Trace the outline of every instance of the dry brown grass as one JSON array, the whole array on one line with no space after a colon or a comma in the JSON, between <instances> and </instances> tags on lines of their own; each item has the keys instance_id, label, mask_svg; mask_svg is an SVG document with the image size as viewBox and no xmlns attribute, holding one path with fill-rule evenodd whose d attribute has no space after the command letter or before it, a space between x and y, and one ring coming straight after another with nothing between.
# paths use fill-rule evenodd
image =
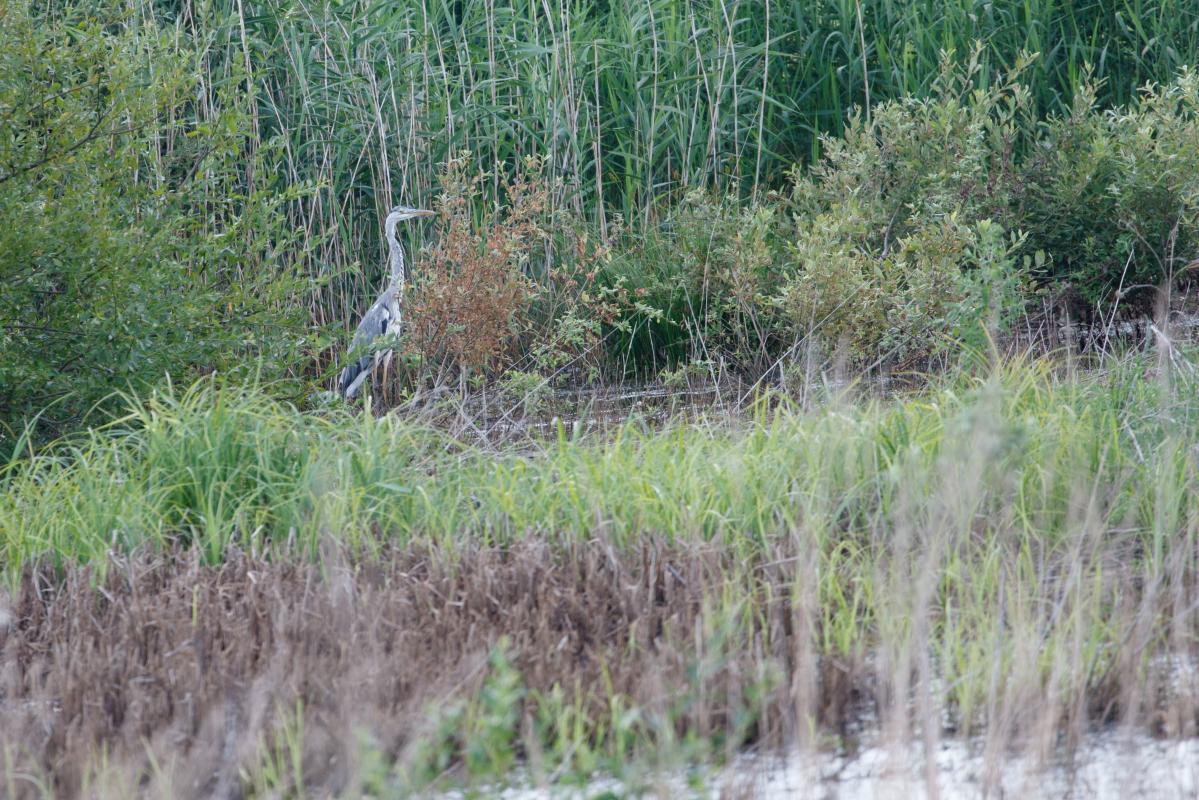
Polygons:
<instances>
[{"instance_id":1,"label":"dry brown grass","mask_svg":"<svg viewBox=\"0 0 1199 800\"><path fill-rule=\"evenodd\" d=\"M927 708L928 664L910 663L905 677L894 662L865 653L836 657L820 645L815 561L797 536L748 563L726 548L645 543L617 550L600 541L566 546L528 540L504 549L462 548L448 556L421 549L394 550L364 562L327 552L324 565L260 560L234 552L222 566L206 566L196 552L113 560L102 580L86 568L27 568L0 630L0 751L8 760L9 794L39 797L38 780L60 797L144 795L191 797L241 797L246 780L296 708L303 708L302 775L291 780L307 797L357 791L363 732L386 762L409 763L438 724L438 711L479 691L488 673L488 657L502 641L527 690L519 710L523 758L537 760L536 706L556 685L577 698L590 725L609 718L614 697L643 713L641 734L660 743L691 734L733 750L750 742L765 748L830 740L850 745L863 714L924 737L940 735L941 705ZM1177 697L1141 675L1133 652L1088 694L1063 698L1033 677L1020 683L1019 697L1001 697L993 719L1002 733L986 742L996 760L1023 735L1078 730L1128 711L1146 721L1178 714ZM896 691L912 697L906 713ZM905 658L919 661L919 644Z\"/></svg>"},{"instance_id":2,"label":"dry brown grass","mask_svg":"<svg viewBox=\"0 0 1199 800\"><path fill-rule=\"evenodd\" d=\"M716 552L646 548L618 555L598 543L553 554L547 545L526 542L510 550L462 551L453 564L426 551L397 552L379 562L317 566L259 561L240 554L219 567L205 566L194 552L116 562L97 586L88 569L29 569L12 604L11 623L0 635L4 666L0 712L0 748L26 772L50 780L61 797L78 796L104 753L129 786L169 764L179 797L237 796L238 770L250 766L282 715L302 704L305 711L304 784L316 792L344 790L353 780L355 731L368 730L388 758L400 759L431 723L427 710L479 688L489 653L503 637L529 691L580 687L597 719L614 693L664 714L693 683L687 675L705 646L702 692L672 722L708 735L726 727L758 665L786 655L764 651L754 638L705 643L700 633L714 626L704 597L723 584L734 565ZM784 728L782 708L764 708L756 738L778 743ZM20 796L36 796L31 784L17 787Z\"/></svg>"}]
</instances>

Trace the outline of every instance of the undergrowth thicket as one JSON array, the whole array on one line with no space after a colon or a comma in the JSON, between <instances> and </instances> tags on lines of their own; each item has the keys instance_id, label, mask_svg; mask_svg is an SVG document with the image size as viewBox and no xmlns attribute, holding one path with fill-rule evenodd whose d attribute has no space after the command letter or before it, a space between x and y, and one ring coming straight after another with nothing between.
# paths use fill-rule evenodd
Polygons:
<instances>
[{"instance_id":1,"label":"undergrowth thicket","mask_svg":"<svg viewBox=\"0 0 1199 800\"><path fill-rule=\"evenodd\" d=\"M477 330L493 349L491 359L467 358L425 343L429 312L417 304L418 323L406 334L416 354L439 356L438 367L501 375L512 368L562 381L560 342L587 332L574 354L590 353L595 368L615 377L653 377L682 363L708 363L756 379L811 352L840 356L856 368L921 366L932 355L979 347L1004 332L1043 294L1058 301L1063 313L1154 314L1171 291L1191 284L1199 257L1199 79L1188 71L1166 86L1148 87L1132 107L1106 111L1095 108L1093 86L1084 83L1069 114L1036 117L1020 63L1005 79L980 89L976 59L959 68L948 64L926 98L887 102L852 117L842 138L828 139L821 158L808 169L796 169L786 187L750 202L700 189L689 193L650 229L623 233L587 248L577 218L562 214L535 224L529 214L527 193L544 200L553 190L526 165L507 215L485 215L500 244L471 243L471 256L458 250L469 206L450 200L424 257L426 285L453 286L440 296L454 299L430 318L468 338ZM465 320L481 286L488 286L490 319ZM459 198L460 172L443 174L448 197ZM523 287L509 298L505 286Z\"/></svg>"},{"instance_id":2,"label":"undergrowth thicket","mask_svg":"<svg viewBox=\"0 0 1199 800\"><path fill-rule=\"evenodd\" d=\"M1004 366L988 377L959 376L914 397L804 412L762 407L753 425L690 425L658 432L633 420L592 443L561 427L556 437L511 451L468 445L415 419L297 411L252 389L219 391L207 380L185 391L128 400L128 413L112 424L6 465L0 499L0 552L10 580L31 560L102 562L108 551L182 544L201 548L215 563L230 546L256 553L286 551L315 554L330 535L354 551L378 547L377 530L393 543L429 542L452 549L459 540L498 544L533 535L586 539L600 535L617 545L650 534L683 541L699 539L752 550L787 530L824 520L830 532L892 526L903 494L932 495L946 477L938 465L966 441L996 449L974 454L1007 490L978 498L1029 536L1052 543L1069 528L1073 491L1100 492L1103 516L1133 531L1152 531L1166 519L1185 519L1199 494L1189 491L1196 419L1190 362L1155 364L1140 356L1113 364L1095 374L1055 377L1048 364ZM1181 504L1166 511L1156 506L1165 474L1182 482L1166 493ZM1159 382L1146 376L1159 369L1174 375Z\"/></svg>"},{"instance_id":3,"label":"undergrowth thicket","mask_svg":"<svg viewBox=\"0 0 1199 800\"><path fill-rule=\"evenodd\" d=\"M828 0L396 3L253 0L0 0L0 703L4 793L232 796L420 793L456 780L507 778L516 764L547 784L657 759L710 763L747 745L837 744L865 707L896 742L982 732L993 761L1019 743L1039 757L1111 721L1178 736L1199 731L1199 692L1177 676L1196 654L1199 405L1193 356L1174 340L1171 293L1194 287L1199 245L1199 6L1182 0L1112 2ZM544 395L580 385L655 379L671 390L730 374L753 388L691 422L628 418L595 438L555 419L546 436L524 436ZM384 279L380 216L395 202L436 208L436 220L401 226L410 267L402 331L362 402L404 414L358 413L326 394L352 329ZM1033 307L1083 316L1157 315L1152 339L1126 358L1097 353L1080 373L1071 358L986 357ZM957 364L909 395L863 401L821 396L812 374L921 369ZM499 420L471 414L478 397L508 406ZM786 377L804 373L800 403Z\"/></svg>"},{"instance_id":4,"label":"undergrowth thicket","mask_svg":"<svg viewBox=\"0 0 1199 800\"><path fill-rule=\"evenodd\" d=\"M973 343L1020 311L1036 286L1085 308L1151 306L1152 288L1189 274L1196 258L1196 150L1195 9L1169 0L1134 4L892 3L632 4L500 8L491 2L387 9L373 4L114 3L5 1L1 20L0 175L0 449L7 451L31 420L40 440L100 419L92 410L113 408L112 393L210 373L235 377L256 373L291 400L328 385L347 335L383 280L379 214L398 200L442 207L440 223L403 228L414 275L406 355L380 392L395 400L420 385L491 380L650 378L689 364L761 377L802 349L868 366L903 367L955 342Z\"/></svg>"},{"instance_id":5,"label":"undergrowth thicket","mask_svg":"<svg viewBox=\"0 0 1199 800\"><path fill-rule=\"evenodd\" d=\"M568 434L498 448L465 444L409 418L302 413L251 389L218 391L207 381L185 391L130 401L125 419L9 464L0 477L0 549L11 611L27 621L3 634L20 651L7 693L5 756L69 788L82 778L162 782L187 777L197 797L236 765L247 791L373 791L399 795L445 781L506 779L518 759L552 783L669 755L683 763L729 755L742 745L834 742L864 706L900 741L983 732L998 755L1015 745L1046 756L1063 728L1076 737L1111 721L1189 736L1199 723L1194 686L1168 666L1195 653L1195 549L1199 526L1199 407L1194 364L1183 352L1164 350L1076 375L1046 362L1009 364L949 379L910 397L802 410L761 406L753 419L653 429L632 420L597 439ZM168 769L176 738L145 738L182 725L197 751ZM64 619L78 619L67 650L40 645ZM249 694L228 694L214 675L257 687ZM158 675L154 699L138 686L142 675ZM102 742L113 759L87 763ZM235 761L215 743L237 741Z\"/></svg>"}]
</instances>

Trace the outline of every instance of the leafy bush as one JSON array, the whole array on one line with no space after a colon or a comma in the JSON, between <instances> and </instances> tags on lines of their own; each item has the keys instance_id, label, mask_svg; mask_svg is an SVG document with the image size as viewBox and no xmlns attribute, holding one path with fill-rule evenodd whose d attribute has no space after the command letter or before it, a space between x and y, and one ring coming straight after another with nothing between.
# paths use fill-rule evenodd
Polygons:
<instances>
[{"instance_id":1,"label":"leafy bush","mask_svg":"<svg viewBox=\"0 0 1199 800\"><path fill-rule=\"evenodd\" d=\"M539 219L546 207L547 195L544 185L525 175L507 183L507 208L483 225L475 225L472 216L473 201L485 176L481 172L468 176L465 156L445 164L441 178L440 223L436 243L429 249L411 295L407 336L426 364L438 371L484 371L508 353L526 320L531 288L521 269L531 247L543 237Z\"/></svg>"},{"instance_id":2,"label":"leafy bush","mask_svg":"<svg viewBox=\"0 0 1199 800\"><path fill-rule=\"evenodd\" d=\"M599 279L605 285L618 286L631 292L622 308L621 325L613 327L609 350L619 354L637 370L652 375L679 363L697 360L723 364L748 373L766 368L784 333L774 298L782 272L787 268L788 256L783 245L789 221L786 209L775 196L746 204L733 195L694 190L666 213L658 227L644 234L623 233L615 239Z\"/></svg>"},{"instance_id":3,"label":"leafy bush","mask_svg":"<svg viewBox=\"0 0 1199 800\"><path fill-rule=\"evenodd\" d=\"M1130 291L1131 287L1153 288L1186 274L1199 252L1199 75L1185 70L1175 82L1165 86L1146 85L1137 103L1129 108L1099 112L1093 88L1079 93L1069 115L1049 121L1027 168L1024 223L1038 246L1054 256L1048 278L1076 289L1086 302L1107 302Z\"/></svg>"},{"instance_id":4,"label":"leafy bush","mask_svg":"<svg viewBox=\"0 0 1199 800\"><path fill-rule=\"evenodd\" d=\"M1095 109L1093 89L1083 89L1070 115L1038 121L1032 113L1028 90L1020 83L1022 62L1005 81L978 88L977 60L955 68L949 60L930 98L889 102L853 118L843 139L827 140L823 159L808 172L796 174L794 193L796 270L782 292L782 302L796 328L847 346L851 356L863 362L902 361L928 353L941 341L977 341L981 323L1000 328L1030 297L1035 285L1074 291L1085 304L1112 303L1136 288L1149 291L1183 276L1199 254L1199 101L1196 77L1188 71L1168 87L1148 87L1130 109L1104 112Z\"/></svg>"},{"instance_id":5,"label":"leafy bush","mask_svg":"<svg viewBox=\"0 0 1199 800\"><path fill-rule=\"evenodd\" d=\"M869 116L856 112L843 139L826 141L824 158L806 174L797 174L793 194L797 230L793 249L797 270L782 292L782 302L798 331L847 346L853 358L874 361L901 360L930 352L938 339L950 335L982 295L1004 303L995 321L1008 315L1014 298L1009 287L1025 282L1020 272L996 269L1001 264L1014 270L1014 256L1023 239L1017 236L1011 247L996 247L1004 228L1019 224L1015 212L1021 184L1017 157L1033 129L1028 92L1017 80L1021 63L1010 78L985 89L975 89L977 60L960 69L947 64L930 98L891 102L876 107ZM997 290L978 283L984 276Z\"/></svg>"},{"instance_id":6,"label":"leafy bush","mask_svg":"<svg viewBox=\"0 0 1199 800\"><path fill-rule=\"evenodd\" d=\"M198 372L264 372L269 378L295 371L297 331L304 325L298 304L285 302L302 287L277 262L277 253L296 246L295 236L282 225L281 206L290 197L256 185L250 176L269 151L250 147L250 122L239 87L228 86L218 96L219 105L201 115L191 99L197 76L191 53L176 49L169 35L127 23L118 3L36 12L25 0L4 0L0 7L0 269L0 453L6 450L25 422L41 412L39 435L52 434L87 421L89 411L112 393Z\"/></svg>"},{"instance_id":7,"label":"leafy bush","mask_svg":"<svg viewBox=\"0 0 1199 800\"><path fill-rule=\"evenodd\" d=\"M1000 330L1023 306L1025 273L1016 267L1014 253L1023 241L1019 236L1008 239L999 224L985 219L969 225L955 213L944 219L928 223L896 241L888 253L875 255L848 246L844 241L830 243L826 237L837 230L831 217L818 217L827 227L802 230L795 250L802 268L783 290L782 301L798 328L830 344L845 347L851 357L877 364L903 362L924 357L942 344L957 342L980 346L986 333Z\"/></svg>"},{"instance_id":8,"label":"leafy bush","mask_svg":"<svg viewBox=\"0 0 1199 800\"><path fill-rule=\"evenodd\" d=\"M947 54L941 75L927 97L891 101L854 114L843 137L825 139L819 162L793 173L790 196L768 195L752 203L706 191L691 191L646 234L618 236L597 283L634 291L638 307L624 309L620 327L609 325L609 349L652 375L688 360L725 365L751 375L761 374L799 342L841 352L857 366L918 364L934 353L964 344L977 348L1012 322L1041 288L1074 300L1074 312L1119 302L1129 295L1153 298L1155 289L1189 277L1199 262L1199 79L1188 71L1167 87L1145 87L1138 102L1126 110L1099 111L1094 88L1084 83L1071 113L1039 120L1023 77L1036 59L1024 58L1001 81L985 82L977 51L960 66Z\"/></svg>"},{"instance_id":9,"label":"leafy bush","mask_svg":"<svg viewBox=\"0 0 1199 800\"><path fill-rule=\"evenodd\" d=\"M719 198L707 193L690 192L668 222L677 279L689 314L683 325L692 342L692 358L705 358L717 353L741 368L752 370L766 369L773 351L776 325L772 296L783 262L778 233L782 211L775 202L754 203L746 206L729 197Z\"/></svg>"},{"instance_id":10,"label":"leafy bush","mask_svg":"<svg viewBox=\"0 0 1199 800\"><path fill-rule=\"evenodd\" d=\"M454 375L488 379L509 370L594 377L605 352L602 343L604 327L623 327L629 310L641 310L620 279L604 285L596 277L609 252L569 214L550 215L547 205L553 187L542 177L543 165L538 159L527 159L512 178L502 180L505 203L478 221L474 202L488 176L482 173L467 174L469 159L464 155L446 164L441 173L440 219L433 242L426 250L407 301L405 341L420 369L403 379L422 378L438 382Z\"/></svg>"}]
</instances>

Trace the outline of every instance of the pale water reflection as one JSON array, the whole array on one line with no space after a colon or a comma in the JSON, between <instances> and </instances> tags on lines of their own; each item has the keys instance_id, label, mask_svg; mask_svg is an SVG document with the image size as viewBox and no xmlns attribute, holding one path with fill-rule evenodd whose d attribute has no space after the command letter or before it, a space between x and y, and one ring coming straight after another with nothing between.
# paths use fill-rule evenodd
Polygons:
<instances>
[{"instance_id":1,"label":"pale water reflection","mask_svg":"<svg viewBox=\"0 0 1199 800\"><path fill-rule=\"evenodd\" d=\"M1199 739L1165 740L1114 731L1091 736L1072 755L1047 763L1018 755L999 761L983 757L981 745L958 741L941 742L933 759L925 759L920 748L868 747L851 756L818 753L803 757L742 755L732 765L701 780L671 774L632 785L600 777L584 788L507 787L477 790L470 796L522 800L621 798L712 798L778 800L785 798L811 798L818 800L971 800L978 798L1019 798L1023 800L1055 800L1062 798L1126 800L1192 800L1199 797ZM456 800L467 795L450 792L443 800Z\"/></svg>"}]
</instances>

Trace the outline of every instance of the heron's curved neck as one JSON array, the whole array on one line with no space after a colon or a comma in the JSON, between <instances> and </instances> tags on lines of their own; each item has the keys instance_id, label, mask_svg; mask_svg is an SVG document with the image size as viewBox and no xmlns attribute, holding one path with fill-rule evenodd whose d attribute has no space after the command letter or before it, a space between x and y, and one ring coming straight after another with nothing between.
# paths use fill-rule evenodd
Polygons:
<instances>
[{"instance_id":1,"label":"heron's curved neck","mask_svg":"<svg viewBox=\"0 0 1199 800\"><path fill-rule=\"evenodd\" d=\"M404 255L403 250L396 236L396 226L394 222L387 226L385 231L389 249L390 282L392 286L403 286L406 280Z\"/></svg>"}]
</instances>

